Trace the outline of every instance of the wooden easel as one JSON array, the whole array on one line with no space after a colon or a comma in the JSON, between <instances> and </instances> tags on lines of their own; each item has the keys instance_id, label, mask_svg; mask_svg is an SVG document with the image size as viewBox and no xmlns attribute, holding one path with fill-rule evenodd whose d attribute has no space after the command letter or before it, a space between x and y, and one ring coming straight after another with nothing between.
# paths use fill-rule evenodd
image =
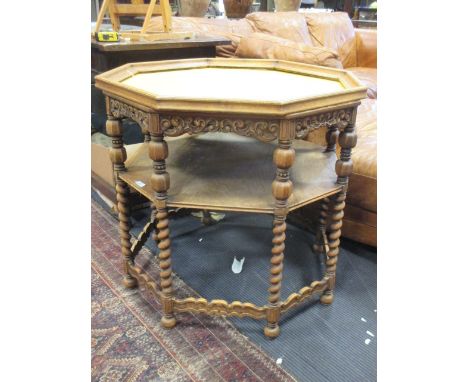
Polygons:
<instances>
[{"instance_id":1,"label":"wooden easel","mask_svg":"<svg viewBox=\"0 0 468 382\"><path fill-rule=\"evenodd\" d=\"M107 12L110 17L113 30L116 32L120 31L120 16L146 16L141 30L120 32L120 34L123 38L129 38L132 40L146 40L150 41L168 39L176 39L189 38L193 37L193 32L172 32L172 15L169 0L159 0L159 4L155 4L157 0L151 0L149 4L144 4L144 0L132 0L131 4L122 4L117 2L117 0L104 0L97 19L94 32L98 32L102 24L103 18ZM151 17L155 15L161 15L163 22L163 31L153 32L147 32L149 26Z\"/></svg>"}]
</instances>

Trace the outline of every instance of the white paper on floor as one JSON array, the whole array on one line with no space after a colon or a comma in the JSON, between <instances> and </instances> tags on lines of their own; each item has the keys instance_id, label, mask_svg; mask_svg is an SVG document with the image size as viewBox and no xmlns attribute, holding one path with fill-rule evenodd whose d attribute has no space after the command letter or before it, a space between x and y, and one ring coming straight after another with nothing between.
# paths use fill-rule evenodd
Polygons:
<instances>
[{"instance_id":1,"label":"white paper on floor","mask_svg":"<svg viewBox=\"0 0 468 382\"><path fill-rule=\"evenodd\" d=\"M237 259L235 256L231 268L233 273L238 274L242 271L243 264L245 259L245 257L244 256L241 260L237 260Z\"/></svg>"}]
</instances>

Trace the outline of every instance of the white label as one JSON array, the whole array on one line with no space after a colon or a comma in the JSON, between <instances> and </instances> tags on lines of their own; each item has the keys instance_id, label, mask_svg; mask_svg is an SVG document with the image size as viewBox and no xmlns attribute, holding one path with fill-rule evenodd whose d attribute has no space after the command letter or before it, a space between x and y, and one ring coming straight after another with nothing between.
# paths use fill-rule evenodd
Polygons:
<instances>
[{"instance_id":1,"label":"white label","mask_svg":"<svg viewBox=\"0 0 468 382\"><path fill-rule=\"evenodd\" d=\"M231 269L232 269L233 273L238 274L242 271L243 264L245 259L245 257L244 256L241 260L237 260L237 259L235 256L234 258Z\"/></svg>"},{"instance_id":2,"label":"white label","mask_svg":"<svg viewBox=\"0 0 468 382\"><path fill-rule=\"evenodd\" d=\"M140 187L144 187L145 185L145 183L139 180L138 180L134 182L136 183L135 184L139 186Z\"/></svg>"}]
</instances>

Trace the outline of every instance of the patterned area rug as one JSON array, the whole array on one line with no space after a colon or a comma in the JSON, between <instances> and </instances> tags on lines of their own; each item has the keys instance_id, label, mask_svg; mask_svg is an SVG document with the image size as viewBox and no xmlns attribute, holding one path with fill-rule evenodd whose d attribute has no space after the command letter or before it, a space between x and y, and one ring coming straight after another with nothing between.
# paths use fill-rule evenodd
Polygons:
<instances>
[{"instance_id":1,"label":"patterned area rug","mask_svg":"<svg viewBox=\"0 0 468 382\"><path fill-rule=\"evenodd\" d=\"M122 275L118 229L116 220L100 207L96 202L92 202L92 381L108 382L113 381L264 381L296 381L292 377L237 330L230 322L223 318L185 313L177 313L178 324L173 330L164 330L159 323L162 308L158 301L144 289L136 290L128 290L121 285ZM137 259L138 264L148 270L153 279L157 279L158 266L149 250L144 247ZM176 296L183 298L190 295L197 295L183 281L176 276L173 284Z\"/></svg>"}]
</instances>

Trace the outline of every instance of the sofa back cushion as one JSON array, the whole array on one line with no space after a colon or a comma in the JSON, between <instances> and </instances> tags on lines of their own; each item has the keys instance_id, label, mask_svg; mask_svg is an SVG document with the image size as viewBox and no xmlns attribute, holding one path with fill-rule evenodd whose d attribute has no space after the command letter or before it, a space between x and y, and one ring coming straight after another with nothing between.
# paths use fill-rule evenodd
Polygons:
<instances>
[{"instance_id":1,"label":"sofa back cushion","mask_svg":"<svg viewBox=\"0 0 468 382\"><path fill-rule=\"evenodd\" d=\"M233 57L239 41L242 36L248 35L254 32L250 22L245 19L236 20L230 19L217 19L190 17L172 17L172 29L177 32L188 31L194 32L196 36L203 36L208 37L217 36L226 38L231 40L231 44L218 46L216 48L217 56L228 57ZM163 30L162 16L152 17L148 31L154 32Z\"/></svg>"},{"instance_id":2,"label":"sofa back cushion","mask_svg":"<svg viewBox=\"0 0 468 382\"><path fill-rule=\"evenodd\" d=\"M311 40L314 46L320 46L329 48L337 52L345 68L357 66L357 60L356 41L354 28L352 22L347 13L343 12L335 12L331 13L308 13L304 14Z\"/></svg>"},{"instance_id":3,"label":"sofa back cushion","mask_svg":"<svg viewBox=\"0 0 468 382\"><path fill-rule=\"evenodd\" d=\"M246 16L246 20L250 21L256 33L258 32L272 35L296 42L313 45L309 33L307 24L303 14L296 12L277 12L273 13L267 12L254 12Z\"/></svg>"},{"instance_id":4,"label":"sofa back cushion","mask_svg":"<svg viewBox=\"0 0 468 382\"><path fill-rule=\"evenodd\" d=\"M315 65L326 66L336 68L342 68L342 65L338 57L337 53L328 48L318 47L285 39L267 34L261 33L254 33L246 37L242 37L238 45L236 52L236 56L244 58L269 59L275 59L298 62Z\"/></svg>"},{"instance_id":5,"label":"sofa back cushion","mask_svg":"<svg viewBox=\"0 0 468 382\"><path fill-rule=\"evenodd\" d=\"M377 29L355 29L356 36L357 62L357 66L362 67L377 68Z\"/></svg>"},{"instance_id":6,"label":"sofa back cushion","mask_svg":"<svg viewBox=\"0 0 468 382\"><path fill-rule=\"evenodd\" d=\"M198 35L211 36L215 35L222 36L226 36L233 34L241 36L255 32L250 22L244 19L235 20L233 19L219 19L190 17L172 17L172 29L178 31L193 31ZM147 32L153 32L162 31L162 18L159 16L152 18Z\"/></svg>"}]
</instances>

